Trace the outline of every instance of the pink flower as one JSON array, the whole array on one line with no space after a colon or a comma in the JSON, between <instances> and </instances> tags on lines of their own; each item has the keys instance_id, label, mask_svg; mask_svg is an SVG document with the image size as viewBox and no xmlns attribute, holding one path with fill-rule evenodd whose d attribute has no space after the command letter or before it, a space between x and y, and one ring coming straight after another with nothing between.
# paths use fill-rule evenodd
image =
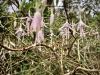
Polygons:
<instances>
[{"instance_id":1,"label":"pink flower","mask_svg":"<svg viewBox=\"0 0 100 75\"><path fill-rule=\"evenodd\" d=\"M42 3L43 4L47 4L47 0L42 0L41 4Z\"/></svg>"},{"instance_id":2,"label":"pink flower","mask_svg":"<svg viewBox=\"0 0 100 75\"><path fill-rule=\"evenodd\" d=\"M42 20L41 23L41 28L44 28L45 24Z\"/></svg>"},{"instance_id":3,"label":"pink flower","mask_svg":"<svg viewBox=\"0 0 100 75\"><path fill-rule=\"evenodd\" d=\"M51 12L50 19L50 26L53 24L54 20L53 8L51 8Z\"/></svg>"},{"instance_id":4,"label":"pink flower","mask_svg":"<svg viewBox=\"0 0 100 75\"><path fill-rule=\"evenodd\" d=\"M40 42L44 41L44 35L42 31L43 30L41 30L37 32L36 36L35 43L42 43Z\"/></svg>"},{"instance_id":5,"label":"pink flower","mask_svg":"<svg viewBox=\"0 0 100 75\"><path fill-rule=\"evenodd\" d=\"M99 37L99 32L97 31L92 34L95 35L95 39L99 39L100 35Z\"/></svg>"},{"instance_id":6,"label":"pink flower","mask_svg":"<svg viewBox=\"0 0 100 75\"><path fill-rule=\"evenodd\" d=\"M85 34L83 29L80 29L80 36L81 38L85 37Z\"/></svg>"},{"instance_id":7,"label":"pink flower","mask_svg":"<svg viewBox=\"0 0 100 75\"><path fill-rule=\"evenodd\" d=\"M27 17L27 22L31 22L31 18L29 17Z\"/></svg>"},{"instance_id":8,"label":"pink flower","mask_svg":"<svg viewBox=\"0 0 100 75\"><path fill-rule=\"evenodd\" d=\"M22 30L21 25L16 32L15 33L15 34L22 33L23 32L23 28Z\"/></svg>"},{"instance_id":9,"label":"pink flower","mask_svg":"<svg viewBox=\"0 0 100 75\"><path fill-rule=\"evenodd\" d=\"M86 24L81 20L78 22L78 26L77 30L80 30L82 28L84 28L82 27Z\"/></svg>"},{"instance_id":10,"label":"pink flower","mask_svg":"<svg viewBox=\"0 0 100 75\"><path fill-rule=\"evenodd\" d=\"M41 20L42 20L41 13L39 12L35 12L32 22L30 27L31 31L35 32L34 31L36 32L40 30Z\"/></svg>"},{"instance_id":11,"label":"pink flower","mask_svg":"<svg viewBox=\"0 0 100 75\"><path fill-rule=\"evenodd\" d=\"M72 29L70 25L66 19L66 23L64 24L63 25L60 29L59 27L59 31L64 33L63 34L62 36L64 37L64 36L68 39L69 39L69 35L70 33L69 29Z\"/></svg>"},{"instance_id":12,"label":"pink flower","mask_svg":"<svg viewBox=\"0 0 100 75\"><path fill-rule=\"evenodd\" d=\"M20 27L22 26L20 26L15 33L16 35L17 33L18 41L19 41L21 36L23 32L23 29Z\"/></svg>"},{"instance_id":13,"label":"pink flower","mask_svg":"<svg viewBox=\"0 0 100 75\"><path fill-rule=\"evenodd\" d=\"M46 27L47 29L47 27L43 21L43 17L41 23L41 28L42 28Z\"/></svg>"},{"instance_id":14,"label":"pink flower","mask_svg":"<svg viewBox=\"0 0 100 75\"><path fill-rule=\"evenodd\" d=\"M53 12L50 16L50 26L53 24L54 20L54 16Z\"/></svg>"},{"instance_id":15,"label":"pink flower","mask_svg":"<svg viewBox=\"0 0 100 75\"><path fill-rule=\"evenodd\" d=\"M63 30L65 29L63 28L70 28L71 30L71 27L67 20L66 19L66 23L64 23L62 27L58 29L62 31Z\"/></svg>"},{"instance_id":16,"label":"pink flower","mask_svg":"<svg viewBox=\"0 0 100 75\"><path fill-rule=\"evenodd\" d=\"M90 27L88 26L80 19L79 23L78 21L78 26L77 30L79 30L84 27Z\"/></svg>"},{"instance_id":17,"label":"pink flower","mask_svg":"<svg viewBox=\"0 0 100 75\"><path fill-rule=\"evenodd\" d=\"M29 17L27 17L26 26L28 36L29 36L29 32L30 28L31 18Z\"/></svg>"},{"instance_id":18,"label":"pink flower","mask_svg":"<svg viewBox=\"0 0 100 75\"><path fill-rule=\"evenodd\" d=\"M85 37L85 33L83 29L83 27L90 27L86 25L81 19L81 17L79 23L78 21L78 26L77 30L81 31L80 32L80 36L81 38Z\"/></svg>"}]
</instances>

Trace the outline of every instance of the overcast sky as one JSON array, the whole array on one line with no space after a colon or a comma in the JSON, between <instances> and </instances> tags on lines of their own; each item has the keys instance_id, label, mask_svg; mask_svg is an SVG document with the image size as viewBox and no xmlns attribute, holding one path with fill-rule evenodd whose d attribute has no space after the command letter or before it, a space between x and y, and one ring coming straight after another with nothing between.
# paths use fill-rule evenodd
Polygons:
<instances>
[{"instance_id":1,"label":"overcast sky","mask_svg":"<svg viewBox=\"0 0 100 75\"><path fill-rule=\"evenodd\" d=\"M8 12L14 12L13 9L16 11L19 9L15 5L9 6L9 9ZM56 3L56 0L53 0L54 3L54 6L63 6L63 3L62 3L63 0L60 0L58 1L58 4ZM78 7L78 11L84 11L84 9L81 8L81 7L84 3L82 1L81 2L80 4L77 4ZM93 5L97 7L95 4L95 1L94 1L90 4L90 6L93 6ZM100 11L99 7L100 8L100 3L98 8L94 8L94 10L96 10L96 11ZM92 9L90 14L93 16L93 10ZM28 3L29 2L29 0L26 0L26 3ZM21 0L19 0L19 3L21 3ZM86 0L83 1L85 2ZM12 7L14 8L12 9ZM90 2L87 2L90 3ZM76 1L77 1L77 0ZM86 4L86 3L85 3ZM76 5L76 4L75 5Z\"/></svg>"},{"instance_id":2,"label":"overcast sky","mask_svg":"<svg viewBox=\"0 0 100 75\"><path fill-rule=\"evenodd\" d=\"M17 11L19 9L14 4L12 6L9 6L9 9L8 12L14 12L14 11ZM29 0L26 0L26 3L28 3L29 2ZM21 0L19 0L19 3L21 3ZM13 9L12 9L13 6ZM15 9L13 10L13 9Z\"/></svg>"}]
</instances>

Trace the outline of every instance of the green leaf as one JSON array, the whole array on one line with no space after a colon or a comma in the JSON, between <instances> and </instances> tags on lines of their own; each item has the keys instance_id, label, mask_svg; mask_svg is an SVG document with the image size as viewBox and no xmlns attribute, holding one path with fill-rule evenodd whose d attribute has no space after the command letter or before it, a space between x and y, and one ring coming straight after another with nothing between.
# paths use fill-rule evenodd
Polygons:
<instances>
[{"instance_id":1,"label":"green leaf","mask_svg":"<svg viewBox=\"0 0 100 75\"><path fill-rule=\"evenodd\" d=\"M29 3L25 5L25 9L28 10L34 6L35 4L35 2L31 2L33 3Z\"/></svg>"},{"instance_id":2,"label":"green leaf","mask_svg":"<svg viewBox=\"0 0 100 75\"><path fill-rule=\"evenodd\" d=\"M8 2L8 0L7 0L3 3L2 7L4 7Z\"/></svg>"},{"instance_id":3,"label":"green leaf","mask_svg":"<svg viewBox=\"0 0 100 75\"><path fill-rule=\"evenodd\" d=\"M26 0L22 0L22 2L19 7L20 12L21 11L24 5Z\"/></svg>"}]
</instances>

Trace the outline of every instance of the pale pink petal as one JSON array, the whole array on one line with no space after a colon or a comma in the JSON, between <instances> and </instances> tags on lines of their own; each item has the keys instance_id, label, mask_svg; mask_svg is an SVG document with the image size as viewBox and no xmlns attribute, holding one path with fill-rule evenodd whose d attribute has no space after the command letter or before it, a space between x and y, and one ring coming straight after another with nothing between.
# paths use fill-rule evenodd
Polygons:
<instances>
[{"instance_id":1,"label":"pale pink petal","mask_svg":"<svg viewBox=\"0 0 100 75\"><path fill-rule=\"evenodd\" d=\"M50 26L53 24L54 20L54 14L51 14L50 17Z\"/></svg>"},{"instance_id":2,"label":"pale pink petal","mask_svg":"<svg viewBox=\"0 0 100 75\"><path fill-rule=\"evenodd\" d=\"M15 33L16 35L17 33L18 41L18 43L23 32L23 29L20 27L22 26L20 26Z\"/></svg>"},{"instance_id":3,"label":"pale pink petal","mask_svg":"<svg viewBox=\"0 0 100 75\"><path fill-rule=\"evenodd\" d=\"M66 23L64 23L60 29L62 30L64 28L70 28L70 25L66 19Z\"/></svg>"},{"instance_id":4,"label":"pale pink petal","mask_svg":"<svg viewBox=\"0 0 100 75\"><path fill-rule=\"evenodd\" d=\"M27 22L31 22L31 18L29 17L27 17Z\"/></svg>"},{"instance_id":5,"label":"pale pink petal","mask_svg":"<svg viewBox=\"0 0 100 75\"><path fill-rule=\"evenodd\" d=\"M42 0L41 4L42 3L43 4L47 4L47 0Z\"/></svg>"},{"instance_id":6,"label":"pale pink petal","mask_svg":"<svg viewBox=\"0 0 100 75\"><path fill-rule=\"evenodd\" d=\"M42 20L41 23L41 28L44 28L45 24Z\"/></svg>"},{"instance_id":7,"label":"pale pink petal","mask_svg":"<svg viewBox=\"0 0 100 75\"><path fill-rule=\"evenodd\" d=\"M59 30L65 34L67 40L68 38L69 40L70 33L69 29L72 29L70 25L66 19L66 23L64 23L62 27L59 28ZM63 34L62 38L64 36Z\"/></svg>"},{"instance_id":8,"label":"pale pink petal","mask_svg":"<svg viewBox=\"0 0 100 75\"><path fill-rule=\"evenodd\" d=\"M15 34L22 33L23 29L20 27L22 26L20 26L15 33Z\"/></svg>"},{"instance_id":9,"label":"pale pink petal","mask_svg":"<svg viewBox=\"0 0 100 75\"><path fill-rule=\"evenodd\" d=\"M39 12L35 12L32 22L30 27L31 31L34 31L32 32L36 31L35 32L41 30L40 29L41 21L42 20L41 13Z\"/></svg>"},{"instance_id":10,"label":"pale pink petal","mask_svg":"<svg viewBox=\"0 0 100 75\"><path fill-rule=\"evenodd\" d=\"M29 17L27 17L26 26L28 36L29 36L29 32L30 28L31 18Z\"/></svg>"},{"instance_id":11,"label":"pale pink petal","mask_svg":"<svg viewBox=\"0 0 100 75\"><path fill-rule=\"evenodd\" d=\"M44 41L44 35L42 31L43 30L41 30L37 32L35 42L38 43L42 43L40 42Z\"/></svg>"}]
</instances>

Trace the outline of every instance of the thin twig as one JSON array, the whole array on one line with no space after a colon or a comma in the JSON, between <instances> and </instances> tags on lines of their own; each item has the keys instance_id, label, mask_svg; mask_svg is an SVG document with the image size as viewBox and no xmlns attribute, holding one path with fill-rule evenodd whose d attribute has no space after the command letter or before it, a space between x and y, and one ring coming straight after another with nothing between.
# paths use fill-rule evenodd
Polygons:
<instances>
[{"instance_id":1,"label":"thin twig","mask_svg":"<svg viewBox=\"0 0 100 75\"><path fill-rule=\"evenodd\" d=\"M0 70L5 74L3 75L7 75L4 69L0 66Z\"/></svg>"},{"instance_id":2,"label":"thin twig","mask_svg":"<svg viewBox=\"0 0 100 75\"><path fill-rule=\"evenodd\" d=\"M64 74L66 75L70 75L74 74L77 70L81 70L89 72L100 72L100 70L96 69L87 69L82 67L78 67L68 73Z\"/></svg>"}]
</instances>

